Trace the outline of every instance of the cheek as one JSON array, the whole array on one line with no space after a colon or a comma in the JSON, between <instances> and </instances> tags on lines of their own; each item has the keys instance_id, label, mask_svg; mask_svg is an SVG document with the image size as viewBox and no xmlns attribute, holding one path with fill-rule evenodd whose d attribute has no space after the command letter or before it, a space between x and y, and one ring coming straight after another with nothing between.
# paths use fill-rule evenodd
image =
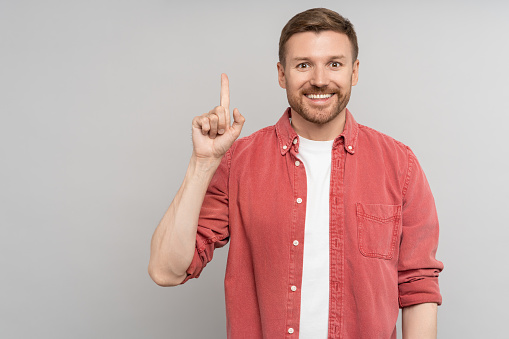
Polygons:
<instances>
[{"instance_id":1,"label":"cheek","mask_svg":"<svg viewBox=\"0 0 509 339\"><path fill-rule=\"evenodd\" d=\"M295 75L286 78L286 85L288 90L293 91L298 91L304 87L307 81L305 74L297 74L299 75Z\"/></svg>"},{"instance_id":2,"label":"cheek","mask_svg":"<svg viewBox=\"0 0 509 339\"><path fill-rule=\"evenodd\" d=\"M300 88L295 86L293 83L292 85L288 86L287 87L287 91L288 95L292 96L292 97L296 98L300 97Z\"/></svg>"}]
</instances>

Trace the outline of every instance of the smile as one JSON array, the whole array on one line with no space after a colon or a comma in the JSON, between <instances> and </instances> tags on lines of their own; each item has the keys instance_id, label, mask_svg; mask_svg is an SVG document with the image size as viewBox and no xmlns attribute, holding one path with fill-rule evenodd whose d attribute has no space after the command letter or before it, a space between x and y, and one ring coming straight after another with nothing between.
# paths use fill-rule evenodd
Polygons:
<instances>
[{"instance_id":1,"label":"smile","mask_svg":"<svg viewBox=\"0 0 509 339\"><path fill-rule=\"evenodd\" d=\"M304 95L308 98L313 99L327 99L333 96L333 94L331 93L329 94L308 94Z\"/></svg>"}]
</instances>

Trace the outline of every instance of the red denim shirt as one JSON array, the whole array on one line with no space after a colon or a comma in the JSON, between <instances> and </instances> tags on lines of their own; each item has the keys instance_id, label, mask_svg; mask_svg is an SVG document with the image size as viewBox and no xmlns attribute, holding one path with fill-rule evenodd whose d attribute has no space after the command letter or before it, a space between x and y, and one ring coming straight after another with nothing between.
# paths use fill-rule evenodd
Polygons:
<instances>
[{"instance_id":1,"label":"red denim shirt","mask_svg":"<svg viewBox=\"0 0 509 339\"><path fill-rule=\"evenodd\" d=\"M345 129L333 142L330 191L330 280L328 338L396 338L396 324L399 308L426 302L442 303L437 279L444 265L435 258L438 242L439 226L433 197L424 174L415 156L407 146L379 132L357 123L347 109ZM213 256L213 251L230 241L225 280L228 338L298 338L300 310L306 204L306 172L302 162L298 162L299 138L289 123L290 112L289 108L276 125L265 128L247 137L237 140L225 155L211 182L204 200L199 220L195 255L184 282L198 276Z\"/></svg>"}]
</instances>

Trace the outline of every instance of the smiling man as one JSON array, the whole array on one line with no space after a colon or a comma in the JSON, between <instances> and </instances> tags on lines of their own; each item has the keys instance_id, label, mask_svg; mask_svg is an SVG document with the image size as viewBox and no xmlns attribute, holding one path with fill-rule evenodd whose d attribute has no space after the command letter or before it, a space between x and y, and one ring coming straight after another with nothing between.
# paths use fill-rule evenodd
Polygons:
<instances>
[{"instance_id":1,"label":"smiling man","mask_svg":"<svg viewBox=\"0 0 509 339\"><path fill-rule=\"evenodd\" d=\"M437 278L444 265L435 258L438 242L438 222L433 197L424 174L413 152L402 143L356 122L347 106L352 88L358 81L359 68L357 40L352 24L334 11L318 8L299 13L282 29L279 48L278 78L280 86L285 88L290 106L275 125L238 140L245 119L236 108L233 112L233 123L230 118L228 77L222 74L220 105L193 120L193 152L183 184L163 217L152 238L149 274L156 283L163 286L175 286L197 277L212 258L214 249L230 243L225 282L228 338L396 338L396 324L399 308L403 308L403 338L436 338L437 306L442 302Z\"/></svg>"},{"instance_id":2,"label":"smiling man","mask_svg":"<svg viewBox=\"0 0 509 339\"><path fill-rule=\"evenodd\" d=\"M288 101L291 108L293 120L293 127L300 136L310 139L319 141L332 140L342 131L345 121L346 107L350 97L352 86L357 84L359 64L357 58L357 48L352 46L347 35L330 30L316 32L312 31L297 32L290 36L286 34L281 37L281 60L277 65L280 86L286 89Z\"/></svg>"}]
</instances>

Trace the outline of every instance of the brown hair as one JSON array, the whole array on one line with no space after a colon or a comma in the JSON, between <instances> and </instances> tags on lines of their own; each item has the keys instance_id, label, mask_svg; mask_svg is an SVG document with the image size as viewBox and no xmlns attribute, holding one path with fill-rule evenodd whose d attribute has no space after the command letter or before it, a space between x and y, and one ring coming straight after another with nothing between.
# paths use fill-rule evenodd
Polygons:
<instances>
[{"instance_id":1,"label":"brown hair","mask_svg":"<svg viewBox=\"0 0 509 339\"><path fill-rule=\"evenodd\" d=\"M279 43L279 59L284 67L286 59L285 61L286 54L285 45L291 36L297 33L312 31L318 33L318 32L330 30L347 35L352 46L353 61L357 60L358 52L358 47L356 34L353 26L350 21L334 11L324 8L313 8L300 13L299 13L289 20L282 30Z\"/></svg>"}]
</instances>

